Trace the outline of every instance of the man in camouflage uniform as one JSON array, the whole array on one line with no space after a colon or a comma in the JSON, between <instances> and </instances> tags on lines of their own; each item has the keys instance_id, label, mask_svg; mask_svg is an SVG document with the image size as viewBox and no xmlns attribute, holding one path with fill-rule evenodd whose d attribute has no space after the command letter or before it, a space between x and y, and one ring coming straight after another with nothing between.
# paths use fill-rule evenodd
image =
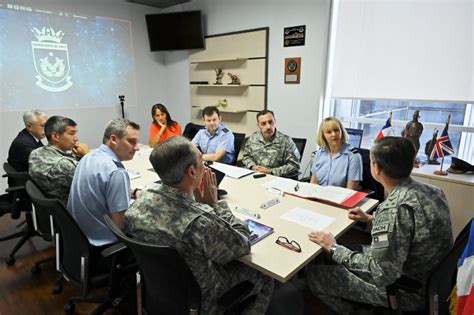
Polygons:
<instances>
[{"instance_id":1,"label":"man in camouflage uniform","mask_svg":"<svg viewBox=\"0 0 474 315\"><path fill-rule=\"evenodd\" d=\"M233 215L225 201L217 201L217 191L215 174L203 165L202 155L194 145L183 137L172 137L157 145L150 156L151 163L163 182L159 189L151 189L142 193L125 214L129 232L137 239L150 243L171 245L180 253L192 271L201 289L202 297L201 314L222 314L223 310L218 306L217 299L224 293L241 282L250 281L256 286L251 294L256 294L256 300L245 309L244 314L264 314L269 304L273 288L273 280L258 271L243 264L236 259L250 253L249 231L246 225Z\"/></svg>"},{"instance_id":2,"label":"man in camouflage uniform","mask_svg":"<svg viewBox=\"0 0 474 315\"><path fill-rule=\"evenodd\" d=\"M423 283L423 288L413 294L401 290L401 306L403 310L411 311L423 309L425 302L424 285L431 270L437 265L450 249L452 245L452 233L449 209L445 195L439 188L410 179L410 175L416 153L411 142L405 138L395 137L385 137L375 141L371 151L371 172L374 178L381 183L389 194L386 200L379 205L373 216L365 213L359 208L350 209L347 216L351 219L364 222L373 221L371 245L363 246L362 251L354 251L344 246L338 245L331 234L323 231L311 232L308 237L331 255L336 265L312 265L307 267L307 281L313 293L332 309L340 313L358 310L354 301L379 306L388 306L385 287L395 282L400 276L404 275Z\"/></svg>"},{"instance_id":3,"label":"man in camouflage uniform","mask_svg":"<svg viewBox=\"0 0 474 315\"><path fill-rule=\"evenodd\" d=\"M34 150L29 157L29 173L33 181L50 197L57 198L66 205L68 200L69 192L78 161L84 155L89 152L88 146L84 144L78 144L77 129L77 124L71 119L60 116L52 116L46 122L44 127L48 145Z\"/></svg>"},{"instance_id":4,"label":"man in camouflage uniform","mask_svg":"<svg viewBox=\"0 0 474 315\"><path fill-rule=\"evenodd\" d=\"M274 114L271 110L264 110L257 113L257 124L260 130L255 132L247 141L244 148L243 162L244 166L255 171L263 173L286 177L292 177L298 175L299 167L300 154L295 144L291 138L276 130Z\"/></svg>"}]
</instances>

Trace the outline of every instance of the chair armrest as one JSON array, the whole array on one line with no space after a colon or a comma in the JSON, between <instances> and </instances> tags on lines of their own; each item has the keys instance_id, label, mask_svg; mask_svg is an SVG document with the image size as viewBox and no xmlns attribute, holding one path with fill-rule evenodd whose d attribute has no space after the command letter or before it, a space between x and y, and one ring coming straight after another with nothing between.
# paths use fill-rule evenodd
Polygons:
<instances>
[{"instance_id":1,"label":"chair armrest","mask_svg":"<svg viewBox=\"0 0 474 315\"><path fill-rule=\"evenodd\" d=\"M18 185L20 186L15 186L9 187L4 190L7 192L11 192L23 190L25 189L25 186L23 185Z\"/></svg>"},{"instance_id":2,"label":"chair armrest","mask_svg":"<svg viewBox=\"0 0 474 315\"><path fill-rule=\"evenodd\" d=\"M125 244L121 243L116 243L108 247L101 252L101 255L106 258L121 252L127 248Z\"/></svg>"},{"instance_id":3,"label":"chair armrest","mask_svg":"<svg viewBox=\"0 0 474 315\"><path fill-rule=\"evenodd\" d=\"M422 288L422 284L419 281L404 275L403 275L395 281L395 282L390 285L386 287L387 293L389 295L395 295L396 290L401 289L405 291L411 292L415 292Z\"/></svg>"},{"instance_id":4,"label":"chair armrest","mask_svg":"<svg viewBox=\"0 0 474 315\"><path fill-rule=\"evenodd\" d=\"M249 295L255 287L253 283L249 281L245 281L235 286L222 295L218 300L218 304L225 309L229 309L238 305L242 302L249 297Z\"/></svg>"}]
</instances>

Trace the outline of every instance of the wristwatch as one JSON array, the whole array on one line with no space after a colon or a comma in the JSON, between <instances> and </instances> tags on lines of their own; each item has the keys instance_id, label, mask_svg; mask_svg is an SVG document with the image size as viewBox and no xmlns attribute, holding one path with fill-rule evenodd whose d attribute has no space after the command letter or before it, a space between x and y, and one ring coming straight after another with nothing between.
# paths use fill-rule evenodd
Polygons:
<instances>
[{"instance_id":1,"label":"wristwatch","mask_svg":"<svg viewBox=\"0 0 474 315\"><path fill-rule=\"evenodd\" d=\"M335 251L339 246L337 243L334 243L330 248L329 252L331 255L331 256L333 255Z\"/></svg>"}]
</instances>

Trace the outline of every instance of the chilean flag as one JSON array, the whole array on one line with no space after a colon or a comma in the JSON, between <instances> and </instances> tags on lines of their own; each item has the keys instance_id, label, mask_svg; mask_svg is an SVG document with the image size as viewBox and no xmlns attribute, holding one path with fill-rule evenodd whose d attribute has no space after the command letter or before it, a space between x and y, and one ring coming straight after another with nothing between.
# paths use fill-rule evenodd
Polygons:
<instances>
[{"instance_id":1,"label":"chilean flag","mask_svg":"<svg viewBox=\"0 0 474 315\"><path fill-rule=\"evenodd\" d=\"M468 242L464 251L458 263L457 284L457 296L458 298L456 315L470 315L474 314L474 224L471 223L470 233Z\"/></svg>"},{"instance_id":2,"label":"chilean flag","mask_svg":"<svg viewBox=\"0 0 474 315\"><path fill-rule=\"evenodd\" d=\"M395 134L391 124L391 117L389 117L386 122L384 126L379 132L376 137L376 139L382 138L388 136L394 136Z\"/></svg>"}]
</instances>

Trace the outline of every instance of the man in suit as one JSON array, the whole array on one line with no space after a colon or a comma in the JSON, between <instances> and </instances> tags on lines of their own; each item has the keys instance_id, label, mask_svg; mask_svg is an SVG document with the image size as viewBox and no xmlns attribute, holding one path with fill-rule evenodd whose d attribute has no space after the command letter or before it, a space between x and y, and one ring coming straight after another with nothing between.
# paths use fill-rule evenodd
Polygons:
<instances>
[{"instance_id":1,"label":"man in suit","mask_svg":"<svg viewBox=\"0 0 474 315\"><path fill-rule=\"evenodd\" d=\"M43 146L41 139L45 138L44 126L48 118L45 112L40 110L32 110L30 111L26 111L23 115L23 119L25 127L17 136L13 141L9 149L7 161L16 171L28 171L28 159L31 152L35 149Z\"/></svg>"}]
</instances>

